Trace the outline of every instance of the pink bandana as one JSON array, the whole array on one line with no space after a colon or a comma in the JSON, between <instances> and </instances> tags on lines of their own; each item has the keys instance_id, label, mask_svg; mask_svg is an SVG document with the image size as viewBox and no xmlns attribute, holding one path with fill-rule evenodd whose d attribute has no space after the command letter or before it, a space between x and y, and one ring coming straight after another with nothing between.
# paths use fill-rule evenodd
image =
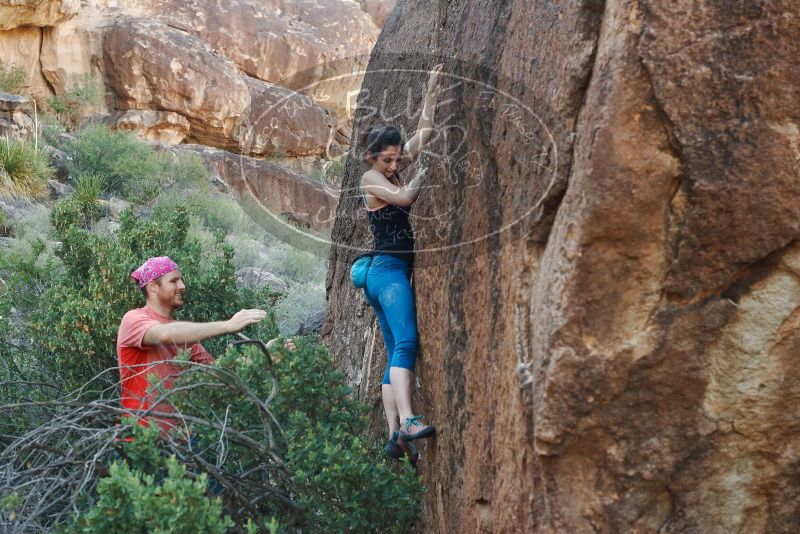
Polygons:
<instances>
[{"instance_id":1,"label":"pink bandana","mask_svg":"<svg viewBox=\"0 0 800 534\"><path fill-rule=\"evenodd\" d=\"M166 255L161 257L153 257L149 259L132 273L131 277L137 282L140 289L144 287L149 282L155 280L168 273L179 269L178 265Z\"/></svg>"}]
</instances>

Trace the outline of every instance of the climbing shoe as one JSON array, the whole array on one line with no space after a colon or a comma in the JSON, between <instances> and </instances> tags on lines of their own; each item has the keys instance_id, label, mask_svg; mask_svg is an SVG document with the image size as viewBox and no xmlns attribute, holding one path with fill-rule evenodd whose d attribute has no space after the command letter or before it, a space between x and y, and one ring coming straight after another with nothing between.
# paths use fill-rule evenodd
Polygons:
<instances>
[{"instance_id":1,"label":"climbing shoe","mask_svg":"<svg viewBox=\"0 0 800 534\"><path fill-rule=\"evenodd\" d=\"M415 447L401 438L398 432L394 432L386 445L386 455L391 458L400 460L405 454L409 459L411 465L415 466L419 458L419 454Z\"/></svg>"},{"instance_id":2,"label":"climbing shoe","mask_svg":"<svg viewBox=\"0 0 800 534\"><path fill-rule=\"evenodd\" d=\"M428 437L435 435L436 431L434 427L423 423L419 420L424 416L420 416L407 417L403 424L401 424L400 435L402 439L407 442Z\"/></svg>"},{"instance_id":3,"label":"climbing shoe","mask_svg":"<svg viewBox=\"0 0 800 534\"><path fill-rule=\"evenodd\" d=\"M386 456L395 459L399 459L403 457L404 451L397 442L399 436L399 432L394 432L389 440L388 440L385 448L386 452Z\"/></svg>"}]
</instances>

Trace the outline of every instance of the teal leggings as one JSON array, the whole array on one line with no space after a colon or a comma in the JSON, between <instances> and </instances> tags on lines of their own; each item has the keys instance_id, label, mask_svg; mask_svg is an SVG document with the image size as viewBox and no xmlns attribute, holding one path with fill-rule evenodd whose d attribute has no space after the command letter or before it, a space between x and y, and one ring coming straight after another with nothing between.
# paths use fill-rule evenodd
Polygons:
<instances>
[{"instance_id":1,"label":"teal leggings","mask_svg":"<svg viewBox=\"0 0 800 534\"><path fill-rule=\"evenodd\" d=\"M418 341L414 295L410 283L410 268L407 262L397 257L379 254L373 257L372 262L366 277L365 294L368 301L375 310L387 350L388 363L382 384L390 384L390 367L399 367L414 371L418 347Z\"/></svg>"}]
</instances>

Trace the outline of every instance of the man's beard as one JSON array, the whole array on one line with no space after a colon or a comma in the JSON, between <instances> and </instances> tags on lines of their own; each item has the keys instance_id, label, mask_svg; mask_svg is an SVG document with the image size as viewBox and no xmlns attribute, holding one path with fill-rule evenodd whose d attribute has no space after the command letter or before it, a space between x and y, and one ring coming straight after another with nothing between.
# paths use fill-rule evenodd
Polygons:
<instances>
[{"instance_id":1,"label":"man's beard","mask_svg":"<svg viewBox=\"0 0 800 534\"><path fill-rule=\"evenodd\" d=\"M172 310L177 310L183 306L183 294L174 294L173 297L165 301L162 301L163 304Z\"/></svg>"}]
</instances>

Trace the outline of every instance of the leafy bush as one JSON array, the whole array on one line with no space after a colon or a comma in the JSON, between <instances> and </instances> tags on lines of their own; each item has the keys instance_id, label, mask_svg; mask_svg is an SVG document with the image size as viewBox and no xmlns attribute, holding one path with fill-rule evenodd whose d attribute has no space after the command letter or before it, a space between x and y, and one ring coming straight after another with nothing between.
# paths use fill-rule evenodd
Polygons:
<instances>
[{"instance_id":1,"label":"leafy bush","mask_svg":"<svg viewBox=\"0 0 800 534\"><path fill-rule=\"evenodd\" d=\"M4 62L0 60L0 92L3 92L13 94L21 94L27 87L28 76L24 69L14 65L6 66Z\"/></svg>"},{"instance_id":2,"label":"leafy bush","mask_svg":"<svg viewBox=\"0 0 800 534\"><path fill-rule=\"evenodd\" d=\"M190 213L197 218L202 225L212 231L220 231L228 235L251 235L258 232L258 228L235 200L228 196L205 190L191 192L178 190L165 195L159 199L159 203L170 206L185 206Z\"/></svg>"},{"instance_id":3,"label":"leafy bush","mask_svg":"<svg viewBox=\"0 0 800 534\"><path fill-rule=\"evenodd\" d=\"M164 164L151 147L135 138L131 132L113 131L102 125L93 125L81 131L75 141L63 148L71 156L70 174L74 176L85 174L95 175L101 179L103 189L112 194L118 194L132 202L144 202L156 196L161 189L164 170Z\"/></svg>"},{"instance_id":4,"label":"leafy bush","mask_svg":"<svg viewBox=\"0 0 800 534\"><path fill-rule=\"evenodd\" d=\"M132 469L125 463L115 463L110 466L110 475L99 482L97 493L99 498L91 509L80 517L73 532L88 534L104 534L118 531L123 524L125 532L136 534L165 534L224 533L233 523L229 517L223 517L220 498L209 499L206 495L207 475L202 474L192 480L187 477L186 468L173 457L165 459L167 476L156 482L156 475L149 475Z\"/></svg>"},{"instance_id":5,"label":"leafy bush","mask_svg":"<svg viewBox=\"0 0 800 534\"><path fill-rule=\"evenodd\" d=\"M55 252L65 267L65 272L50 283L39 311L31 325L36 336L53 356L52 365L67 375L62 383L65 388L77 388L101 370L115 365L115 338L119 322L126 311L143 305L141 294L130 280L129 274L148 257L168 255L179 264L190 289L185 296L185 310L177 315L188 320L208 321L230 316L241 308L255 306L255 295L236 292L231 250L219 235L210 250L203 250L197 242L187 238L189 216L185 209L156 209L150 220L142 220L129 211L121 215L119 231L115 237L95 235L80 228L80 220L73 210L56 208L53 212L53 225L61 244ZM212 351L224 347L224 338L204 344ZM268 330L275 327L266 321L261 328Z\"/></svg>"},{"instance_id":6,"label":"leafy bush","mask_svg":"<svg viewBox=\"0 0 800 534\"><path fill-rule=\"evenodd\" d=\"M60 135L67 132L67 128L62 125L55 117L48 115L40 115L39 120L41 127L42 136L46 143L55 148L59 148L61 144L59 138Z\"/></svg>"},{"instance_id":7,"label":"leafy bush","mask_svg":"<svg viewBox=\"0 0 800 534\"><path fill-rule=\"evenodd\" d=\"M12 227L5 212L0 208L0 236L9 236L13 231Z\"/></svg>"},{"instance_id":8,"label":"leafy bush","mask_svg":"<svg viewBox=\"0 0 800 534\"><path fill-rule=\"evenodd\" d=\"M325 162L322 169L313 173L312 177L322 182L328 183L340 186L342 183L344 176L346 157L344 156L339 156L341 157Z\"/></svg>"},{"instance_id":9,"label":"leafy bush","mask_svg":"<svg viewBox=\"0 0 800 534\"><path fill-rule=\"evenodd\" d=\"M265 503L261 512L265 517L279 517L284 527L295 526L315 532L409 532L419 509L419 500L424 489L409 465L395 473L382 457L380 450L360 437L366 426L366 407L353 400L341 372L336 371L324 346L299 338L296 351L279 350L274 359L274 372L277 379L277 394L270 405L270 412L282 430L274 433L274 449L285 461L291 475L291 486L283 488L280 476L272 478L281 490L286 489L304 513L299 524L282 509L279 500ZM234 391L217 387L197 387L209 383L208 377L196 372L185 376L181 386L196 386L173 398L180 412L214 414L214 420L225 420L231 428L249 431L255 437L264 425L263 414L252 400ZM216 362L218 368L231 371L244 382L244 386L257 399L271 398L272 384L269 364L260 352L229 350ZM196 448L208 455L206 461L240 473L250 473L260 460L230 442L221 456L218 444L224 441L219 429L206 426L196 429Z\"/></svg>"},{"instance_id":10,"label":"leafy bush","mask_svg":"<svg viewBox=\"0 0 800 534\"><path fill-rule=\"evenodd\" d=\"M0 194L13 197L35 197L41 194L45 189L48 181L52 176L54 171L49 165L49 155L29 141L16 140L8 138L4 139L0 138Z\"/></svg>"},{"instance_id":11,"label":"leafy bush","mask_svg":"<svg viewBox=\"0 0 800 534\"><path fill-rule=\"evenodd\" d=\"M209 173L201 157L196 154L188 153L173 154L164 152L162 159L165 173L171 181L171 185L174 191L183 191L189 189L204 191L210 191L209 177Z\"/></svg>"},{"instance_id":12,"label":"leafy bush","mask_svg":"<svg viewBox=\"0 0 800 534\"><path fill-rule=\"evenodd\" d=\"M102 178L94 174L83 174L78 177L75 183L75 187L73 192L70 196L70 200L75 203L77 208L83 217L84 226L87 227L93 222L103 216L104 208L101 198L103 191L103 182Z\"/></svg>"},{"instance_id":13,"label":"leafy bush","mask_svg":"<svg viewBox=\"0 0 800 534\"><path fill-rule=\"evenodd\" d=\"M103 96L103 90L99 83L88 75L84 80L73 88L62 95L58 95L46 99L47 105L54 114L59 122L67 128L75 128L88 107L99 104Z\"/></svg>"}]
</instances>

